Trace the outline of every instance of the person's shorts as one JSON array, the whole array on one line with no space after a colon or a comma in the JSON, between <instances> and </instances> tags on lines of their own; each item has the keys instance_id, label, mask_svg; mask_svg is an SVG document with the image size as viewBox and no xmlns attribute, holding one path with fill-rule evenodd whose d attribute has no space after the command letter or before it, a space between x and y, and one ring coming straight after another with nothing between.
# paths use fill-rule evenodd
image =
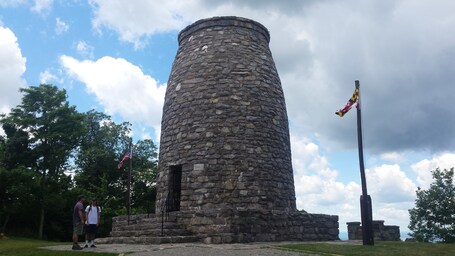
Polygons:
<instances>
[{"instance_id":1,"label":"person's shorts","mask_svg":"<svg viewBox=\"0 0 455 256\"><path fill-rule=\"evenodd\" d=\"M84 231L84 227L83 223L75 223L77 224L73 224L73 233L79 235L83 235Z\"/></svg>"},{"instance_id":2,"label":"person's shorts","mask_svg":"<svg viewBox=\"0 0 455 256\"><path fill-rule=\"evenodd\" d=\"M86 234L94 234L94 236L97 232L97 225L95 224L90 224L86 226Z\"/></svg>"}]
</instances>

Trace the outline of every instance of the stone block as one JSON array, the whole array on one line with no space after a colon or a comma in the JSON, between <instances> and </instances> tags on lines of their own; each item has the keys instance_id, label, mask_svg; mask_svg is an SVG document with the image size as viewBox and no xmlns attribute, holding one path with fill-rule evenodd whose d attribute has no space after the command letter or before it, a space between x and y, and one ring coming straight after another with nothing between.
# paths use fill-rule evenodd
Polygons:
<instances>
[{"instance_id":1,"label":"stone block","mask_svg":"<svg viewBox=\"0 0 455 256\"><path fill-rule=\"evenodd\" d=\"M193 170L196 171L203 171L205 166L203 165L205 164L194 164L193 166Z\"/></svg>"}]
</instances>

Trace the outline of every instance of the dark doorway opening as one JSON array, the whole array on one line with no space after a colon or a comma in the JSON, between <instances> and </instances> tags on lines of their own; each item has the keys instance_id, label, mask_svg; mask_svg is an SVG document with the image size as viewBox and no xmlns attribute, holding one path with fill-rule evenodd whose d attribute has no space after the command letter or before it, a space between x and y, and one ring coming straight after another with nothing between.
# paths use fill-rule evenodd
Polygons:
<instances>
[{"instance_id":1,"label":"dark doorway opening","mask_svg":"<svg viewBox=\"0 0 455 256\"><path fill-rule=\"evenodd\" d=\"M167 200L168 206L167 204L167 209L169 212L174 211L179 211L180 209L181 188L182 172L182 165L178 165L176 166L171 166L169 172L169 185L168 190L169 192Z\"/></svg>"}]
</instances>

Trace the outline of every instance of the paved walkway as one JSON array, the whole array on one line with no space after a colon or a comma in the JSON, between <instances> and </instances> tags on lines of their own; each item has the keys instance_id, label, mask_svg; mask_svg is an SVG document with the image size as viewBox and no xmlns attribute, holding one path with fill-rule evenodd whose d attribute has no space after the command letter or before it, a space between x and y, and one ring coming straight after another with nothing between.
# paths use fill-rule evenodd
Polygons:
<instances>
[{"instance_id":1,"label":"paved walkway","mask_svg":"<svg viewBox=\"0 0 455 256\"><path fill-rule=\"evenodd\" d=\"M279 243L261 243L239 244L213 244L193 243L150 245L126 244L103 244L97 245L97 248L87 248L82 251L103 252L108 252L115 253L122 256L124 255L133 256L185 256L210 256L214 255L221 256L249 256L253 255L268 256L297 256L317 256L317 254L305 254L294 252L290 252L277 249L274 247L281 244L290 244L296 242L283 242ZM57 246L43 247L44 249L64 251L68 251L71 250L71 244L66 245L61 245ZM326 243L345 244L362 244L357 241L338 241L334 242L328 242Z\"/></svg>"}]
</instances>

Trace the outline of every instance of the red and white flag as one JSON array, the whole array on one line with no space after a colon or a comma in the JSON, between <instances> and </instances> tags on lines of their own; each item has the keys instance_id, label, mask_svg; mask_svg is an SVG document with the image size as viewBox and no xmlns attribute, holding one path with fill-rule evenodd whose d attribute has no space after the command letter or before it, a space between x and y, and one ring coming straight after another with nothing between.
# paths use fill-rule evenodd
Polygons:
<instances>
[{"instance_id":1,"label":"red and white flag","mask_svg":"<svg viewBox=\"0 0 455 256\"><path fill-rule=\"evenodd\" d=\"M132 149L130 148L124 155L121 161L119 163L118 162L117 169L120 169L122 167L124 162L131 159L132 157Z\"/></svg>"}]
</instances>

